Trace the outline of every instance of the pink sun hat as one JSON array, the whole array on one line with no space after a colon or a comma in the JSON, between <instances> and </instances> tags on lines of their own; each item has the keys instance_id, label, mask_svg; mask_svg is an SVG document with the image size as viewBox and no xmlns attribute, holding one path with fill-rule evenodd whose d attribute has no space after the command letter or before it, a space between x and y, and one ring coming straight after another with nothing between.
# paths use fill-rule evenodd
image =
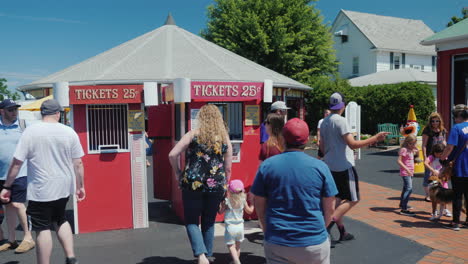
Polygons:
<instances>
[{"instance_id":1,"label":"pink sun hat","mask_svg":"<svg viewBox=\"0 0 468 264\"><path fill-rule=\"evenodd\" d=\"M243 191L244 191L244 185L242 181L240 180L231 180L229 184L229 190L234 193L239 193Z\"/></svg>"}]
</instances>

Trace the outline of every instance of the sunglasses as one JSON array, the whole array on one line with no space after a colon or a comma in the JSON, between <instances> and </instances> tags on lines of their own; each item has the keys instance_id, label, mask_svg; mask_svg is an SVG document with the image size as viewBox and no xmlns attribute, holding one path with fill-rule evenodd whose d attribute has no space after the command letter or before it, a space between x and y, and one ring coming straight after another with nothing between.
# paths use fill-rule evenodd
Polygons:
<instances>
[{"instance_id":1,"label":"sunglasses","mask_svg":"<svg viewBox=\"0 0 468 264\"><path fill-rule=\"evenodd\" d=\"M13 112L18 111L18 108L10 108L8 109L4 109L8 112Z\"/></svg>"},{"instance_id":2,"label":"sunglasses","mask_svg":"<svg viewBox=\"0 0 468 264\"><path fill-rule=\"evenodd\" d=\"M431 123L440 123L440 120L431 120Z\"/></svg>"}]
</instances>

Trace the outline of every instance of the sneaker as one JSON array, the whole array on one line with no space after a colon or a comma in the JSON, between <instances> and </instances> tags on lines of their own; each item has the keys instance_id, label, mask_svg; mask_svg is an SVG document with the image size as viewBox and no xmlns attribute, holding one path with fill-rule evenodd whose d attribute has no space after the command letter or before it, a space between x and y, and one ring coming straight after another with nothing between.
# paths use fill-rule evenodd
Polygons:
<instances>
[{"instance_id":1,"label":"sneaker","mask_svg":"<svg viewBox=\"0 0 468 264\"><path fill-rule=\"evenodd\" d=\"M413 207L408 205L407 208L407 210L411 210L415 208ZM399 209L402 209L402 207L400 204Z\"/></svg>"},{"instance_id":2,"label":"sneaker","mask_svg":"<svg viewBox=\"0 0 468 264\"><path fill-rule=\"evenodd\" d=\"M400 213L402 215L411 216L415 216L415 213L408 210L401 210Z\"/></svg>"},{"instance_id":3,"label":"sneaker","mask_svg":"<svg viewBox=\"0 0 468 264\"><path fill-rule=\"evenodd\" d=\"M443 224L442 226L445 228L449 229L453 229L455 231L460 231L460 226L459 224L455 224L451 223L449 224Z\"/></svg>"},{"instance_id":4,"label":"sneaker","mask_svg":"<svg viewBox=\"0 0 468 264\"><path fill-rule=\"evenodd\" d=\"M340 236L339 242L340 241L348 241L353 240L355 239L354 235L351 234L346 232L344 235Z\"/></svg>"},{"instance_id":5,"label":"sneaker","mask_svg":"<svg viewBox=\"0 0 468 264\"><path fill-rule=\"evenodd\" d=\"M440 219L440 217L436 214L432 214L429 220L432 221L436 221Z\"/></svg>"},{"instance_id":6,"label":"sneaker","mask_svg":"<svg viewBox=\"0 0 468 264\"><path fill-rule=\"evenodd\" d=\"M443 215L448 217L452 217L452 216L451 212L447 209L444 209L443 211Z\"/></svg>"},{"instance_id":7,"label":"sneaker","mask_svg":"<svg viewBox=\"0 0 468 264\"><path fill-rule=\"evenodd\" d=\"M34 248L35 246L35 242L33 241L23 240L15 250L15 253L19 254L24 253Z\"/></svg>"},{"instance_id":8,"label":"sneaker","mask_svg":"<svg viewBox=\"0 0 468 264\"><path fill-rule=\"evenodd\" d=\"M10 249L16 249L18 247L18 243L16 241L12 242L8 241L6 242L0 246L0 252L9 250Z\"/></svg>"},{"instance_id":9,"label":"sneaker","mask_svg":"<svg viewBox=\"0 0 468 264\"><path fill-rule=\"evenodd\" d=\"M75 258L77 257L73 257L69 258L67 256L66 260L66 264L77 264L79 263L77 259Z\"/></svg>"}]
</instances>

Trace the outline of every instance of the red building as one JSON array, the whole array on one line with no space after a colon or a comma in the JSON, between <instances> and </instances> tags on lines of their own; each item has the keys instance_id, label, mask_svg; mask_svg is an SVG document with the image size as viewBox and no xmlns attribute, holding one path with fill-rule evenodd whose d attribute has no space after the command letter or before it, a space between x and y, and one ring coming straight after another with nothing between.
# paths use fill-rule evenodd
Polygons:
<instances>
[{"instance_id":1,"label":"red building","mask_svg":"<svg viewBox=\"0 0 468 264\"><path fill-rule=\"evenodd\" d=\"M424 39L421 43L423 45L436 45L437 55L437 92L438 112L442 114L443 119L446 120L447 125L450 126L451 114L451 109L453 105L460 104L468 104L468 19L465 19L439 32L428 38Z\"/></svg>"},{"instance_id":2,"label":"red building","mask_svg":"<svg viewBox=\"0 0 468 264\"><path fill-rule=\"evenodd\" d=\"M173 176L168 159L168 153L183 134L196 125L194 121L199 108L206 103L216 104L222 112L229 129L235 152L232 177L243 179L248 188L251 184L259 163L260 124L268 112L270 103L277 100L286 101L291 110L288 116L304 118L305 112L303 98L309 87L237 55L176 26L170 16L165 25L80 63L24 86L20 90L33 92L53 90L54 97L65 106L69 106L71 125L78 133L85 152L84 162L87 199L78 204L74 203L75 230L79 232L93 232L103 230L127 228L142 228L148 226L148 195L172 201L177 213L181 216L180 194ZM153 139L154 183L153 193L147 194L147 179L145 161L144 131Z\"/></svg>"}]
</instances>

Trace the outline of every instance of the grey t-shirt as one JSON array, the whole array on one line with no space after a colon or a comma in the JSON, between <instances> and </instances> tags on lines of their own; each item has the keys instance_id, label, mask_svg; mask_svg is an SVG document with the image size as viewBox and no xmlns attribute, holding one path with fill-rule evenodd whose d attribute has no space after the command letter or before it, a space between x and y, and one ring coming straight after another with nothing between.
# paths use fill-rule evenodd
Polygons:
<instances>
[{"instance_id":1,"label":"grey t-shirt","mask_svg":"<svg viewBox=\"0 0 468 264\"><path fill-rule=\"evenodd\" d=\"M338 114L331 114L323 120L320 129L321 139L324 145L324 161L328 166L331 171L344 171L354 166L355 165L354 158L354 153L352 149L350 149L343 138L343 135L351 133L345 118Z\"/></svg>"}]
</instances>

